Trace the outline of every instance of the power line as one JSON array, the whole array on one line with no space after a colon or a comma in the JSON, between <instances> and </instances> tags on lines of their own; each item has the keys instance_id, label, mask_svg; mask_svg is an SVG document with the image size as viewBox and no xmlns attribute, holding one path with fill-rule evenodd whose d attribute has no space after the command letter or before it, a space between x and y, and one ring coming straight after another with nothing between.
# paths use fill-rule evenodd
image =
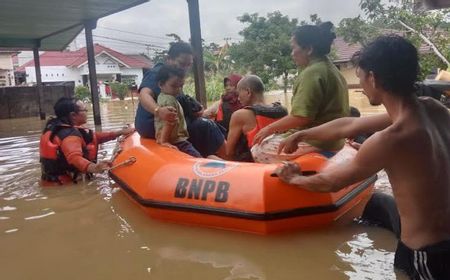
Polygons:
<instances>
[{"instance_id":1,"label":"power line","mask_svg":"<svg viewBox=\"0 0 450 280\"><path fill-rule=\"evenodd\" d=\"M147 47L159 49L166 49L165 47L157 45L151 43L147 43L143 42L120 39L112 37L105 36L99 35L92 35L93 37L106 39L121 42L133 44L140 45ZM84 33L79 33L82 34Z\"/></svg>"},{"instance_id":2,"label":"power line","mask_svg":"<svg viewBox=\"0 0 450 280\"><path fill-rule=\"evenodd\" d=\"M99 28L109 30L121 32L131 34L147 37L161 39L171 41L172 39L165 37L156 36L140 33L128 31L111 28L105 27L97 27Z\"/></svg>"},{"instance_id":3,"label":"power line","mask_svg":"<svg viewBox=\"0 0 450 280\"><path fill-rule=\"evenodd\" d=\"M97 27L97 28L115 31L141 36L159 39L170 41L172 41L172 39L166 37L156 36L140 33L122 30L113 28L103 27ZM242 40L242 38L232 37L226 37L230 40L233 40L238 41ZM202 38L206 40L208 40L206 39L213 41L213 39L217 39L220 37L214 36L207 38Z\"/></svg>"},{"instance_id":4,"label":"power line","mask_svg":"<svg viewBox=\"0 0 450 280\"><path fill-rule=\"evenodd\" d=\"M146 46L153 47L151 48L165 49L165 47L160 46L152 44L148 44L148 43L132 41L121 39L114 38L112 37L97 35L93 35L93 37L102 38L117 41L128 43L129 43Z\"/></svg>"}]
</instances>

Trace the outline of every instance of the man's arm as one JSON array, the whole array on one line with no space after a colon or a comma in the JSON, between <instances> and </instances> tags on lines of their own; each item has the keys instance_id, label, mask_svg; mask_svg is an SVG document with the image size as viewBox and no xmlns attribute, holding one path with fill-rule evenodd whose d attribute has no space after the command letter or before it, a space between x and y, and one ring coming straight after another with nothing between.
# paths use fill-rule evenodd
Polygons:
<instances>
[{"instance_id":1,"label":"man's arm","mask_svg":"<svg viewBox=\"0 0 450 280\"><path fill-rule=\"evenodd\" d=\"M122 135L127 135L132 133L136 130L132 127L128 127L130 126L127 127L120 130L107 132L95 132L98 143L100 144L113 140Z\"/></svg>"},{"instance_id":2,"label":"man's arm","mask_svg":"<svg viewBox=\"0 0 450 280\"><path fill-rule=\"evenodd\" d=\"M342 164L326 170L316 175L310 176L305 176L299 175L298 165L292 163L286 164L276 169L276 172L282 181L287 183L297 185L301 188L311 191L320 192L336 192L347 186L360 181L371 176L388 165L389 158L392 153L392 144L381 134L377 133L367 140L361 147L355 158L350 162Z\"/></svg>"},{"instance_id":3,"label":"man's arm","mask_svg":"<svg viewBox=\"0 0 450 280\"><path fill-rule=\"evenodd\" d=\"M358 118L350 117L340 118L315 127L299 131L293 134L282 141L279 146L279 152L293 153L297 149L298 143L307 140L312 140L331 141L346 138L351 138L358 135L371 133L382 130L388 127L392 122L388 114L380 114L378 115Z\"/></svg>"},{"instance_id":4,"label":"man's arm","mask_svg":"<svg viewBox=\"0 0 450 280\"><path fill-rule=\"evenodd\" d=\"M98 173L102 172L106 170L110 167L110 162L106 161L101 161L97 163L94 163L88 160L83 157L82 146L82 139L77 136L67 136L61 143L61 149L68 163L76 168L83 173Z\"/></svg>"},{"instance_id":5,"label":"man's arm","mask_svg":"<svg viewBox=\"0 0 450 280\"><path fill-rule=\"evenodd\" d=\"M290 129L297 128L301 128L307 125L311 122L311 119L304 117L288 115L265 127L260 130L256 135L254 139L253 144L258 144L262 142L266 137L277 132L284 132Z\"/></svg>"},{"instance_id":6,"label":"man's arm","mask_svg":"<svg viewBox=\"0 0 450 280\"><path fill-rule=\"evenodd\" d=\"M139 101L143 107L144 109L153 114L154 114L154 111L158 106L155 100L155 95L153 91L149 88L147 87L143 87L139 92Z\"/></svg>"},{"instance_id":7,"label":"man's arm","mask_svg":"<svg viewBox=\"0 0 450 280\"><path fill-rule=\"evenodd\" d=\"M227 137L226 146L226 151L227 159L228 159L232 160L235 152L236 144L238 143L240 136L243 131L243 126L245 122L244 115L247 111L253 114L250 110L242 110L242 109L233 113L230 120L229 129Z\"/></svg>"}]
</instances>

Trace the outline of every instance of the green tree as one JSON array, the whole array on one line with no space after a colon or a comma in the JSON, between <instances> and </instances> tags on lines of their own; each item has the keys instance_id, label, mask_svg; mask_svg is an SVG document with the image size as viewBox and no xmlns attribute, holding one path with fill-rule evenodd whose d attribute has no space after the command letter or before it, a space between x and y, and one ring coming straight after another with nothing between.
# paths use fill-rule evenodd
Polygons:
<instances>
[{"instance_id":1,"label":"green tree","mask_svg":"<svg viewBox=\"0 0 450 280\"><path fill-rule=\"evenodd\" d=\"M180 36L179 35L174 33L169 33L171 34L166 34L167 37L173 38L173 41L176 42L180 42L182 41Z\"/></svg>"},{"instance_id":2,"label":"green tree","mask_svg":"<svg viewBox=\"0 0 450 280\"><path fill-rule=\"evenodd\" d=\"M239 34L243 36L244 40L240 43L231 45L229 52L230 56L230 60L235 62L237 68L259 75L266 84L272 83L275 78L282 76L284 85L285 93L287 89L289 80L288 78L290 73L296 73L296 68L290 56L291 51L290 40L292 33L297 25L297 19L291 19L287 16L283 16L279 11L267 14L267 18L258 16L258 14L245 14L237 19L247 25Z\"/></svg>"},{"instance_id":3,"label":"green tree","mask_svg":"<svg viewBox=\"0 0 450 280\"><path fill-rule=\"evenodd\" d=\"M112 82L111 84L110 82L111 91L116 95L117 95L120 100L124 100L127 95L128 95L129 91L128 85L126 84L121 83L117 82Z\"/></svg>"},{"instance_id":4,"label":"green tree","mask_svg":"<svg viewBox=\"0 0 450 280\"><path fill-rule=\"evenodd\" d=\"M381 0L361 0L360 5L362 11L364 15L353 18L348 18L344 19L339 23L338 34L344 38L348 43L359 43L364 46L374 38L382 34L395 33L407 37L419 48L424 46L428 46L428 51L421 50L420 54L421 76L422 79L431 72L434 68L446 68L450 67L450 47L449 25L445 18L450 13L450 9L431 11L419 11L415 10L412 1L402 0L391 0L387 3Z\"/></svg>"},{"instance_id":5,"label":"green tree","mask_svg":"<svg viewBox=\"0 0 450 280\"><path fill-rule=\"evenodd\" d=\"M168 50L169 49L164 49L162 50L156 50L153 55L152 58L152 59L155 64L160 62L164 62L167 56ZM181 42L182 40L180 36L175 33L170 33L165 35L171 39L171 42L169 42L169 46L176 42Z\"/></svg>"},{"instance_id":6,"label":"green tree","mask_svg":"<svg viewBox=\"0 0 450 280\"><path fill-rule=\"evenodd\" d=\"M75 88L74 97L78 99L86 102L90 102L91 96L91 94L89 88L86 86L78 85L80 86L76 86Z\"/></svg>"}]
</instances>

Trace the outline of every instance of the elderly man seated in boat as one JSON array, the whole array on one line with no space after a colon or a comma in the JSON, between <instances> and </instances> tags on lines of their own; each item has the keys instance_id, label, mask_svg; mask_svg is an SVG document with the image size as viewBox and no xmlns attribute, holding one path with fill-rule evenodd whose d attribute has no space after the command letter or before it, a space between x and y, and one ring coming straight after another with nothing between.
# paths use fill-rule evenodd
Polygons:
<instances>
[{"instance_id":1,"label":"elderly man seated in boat","mask_svg":"<svg viewBox=\"0 0 450 280\"><path fill-rule=\"evenodd\" d=\"M253 138L261 129L287 115L287 110L278 103L266 104L264 100L264 85L261 79L255 75L248 75L241 79L237 84L238 98L243 107L232 114L229 127L226 147L228 159L239 161L254 162L250 149L253 145Z\"/></svg>"}]
</instances>

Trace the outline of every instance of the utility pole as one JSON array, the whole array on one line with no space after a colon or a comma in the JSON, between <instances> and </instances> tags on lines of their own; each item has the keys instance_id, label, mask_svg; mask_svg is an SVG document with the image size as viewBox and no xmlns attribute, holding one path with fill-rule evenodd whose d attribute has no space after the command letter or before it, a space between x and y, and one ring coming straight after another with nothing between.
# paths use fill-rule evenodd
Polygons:
<instances>
[{"instance_id":1,"label":"utility pole","mask_svg":"<svg viewBox=\"0 0 450 280\"><path fill-rule=\"evenodd\" d=\"M150 57L150 45L146 45L146 51L147 57L151 58Z\"/></svg>"},{"instance_id":2,"label":"utility pole","mask_svg":"<svg viewBox=\"0 0 450 280\"><path fill-rule=\"evenodd\" d=\"M193 64L195 86L196 98L203 106L205 108L207 107L206 88L205 84L204 69L203 55L201 33L199 6L198 0L187 0L188 4L189 14L190 27L191 39L191 44L193 49L194 55L194 66Z\"/></svg>"}]
</instances>

